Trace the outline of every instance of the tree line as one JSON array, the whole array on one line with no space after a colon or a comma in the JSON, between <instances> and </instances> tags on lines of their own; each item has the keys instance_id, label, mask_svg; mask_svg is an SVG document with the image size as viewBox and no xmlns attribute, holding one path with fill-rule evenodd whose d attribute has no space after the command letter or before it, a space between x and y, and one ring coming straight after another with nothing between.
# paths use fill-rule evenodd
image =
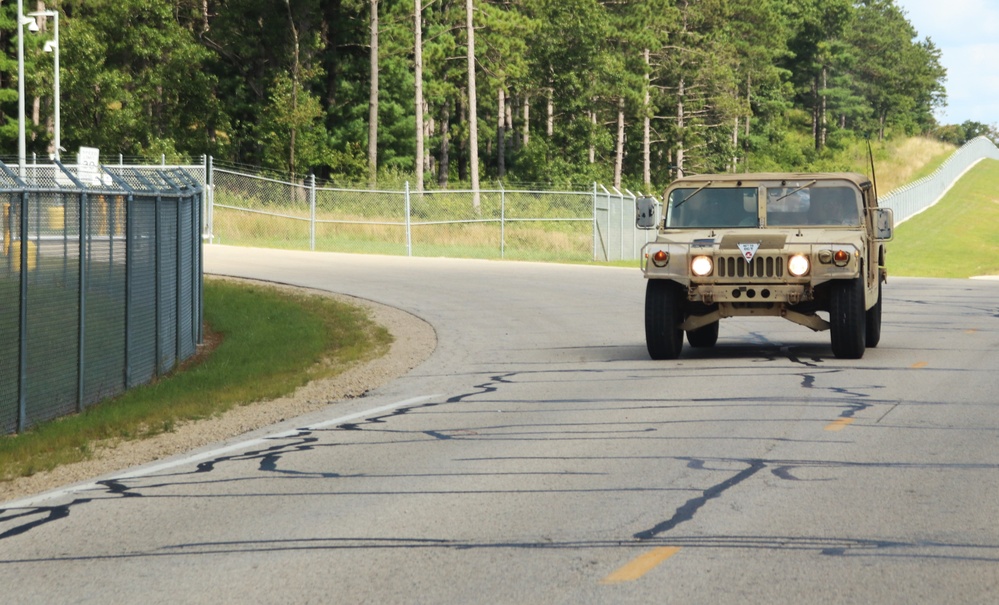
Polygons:
<instances>
[{"instance_id":1,"label":"tree line","mask_svg":"<svg viewBox=\"0 0 999 605\"><path fill-rule=\"evenodd\" d=\"M919 36L895 0L66 0L47 3L24 0L26 9L60 11L62 142L70 151L80 145L99 147L105 153L144 156L210 155L232 163L262 166L300 176L310 173L339 183L376 183L405 177L419 187L478 186L479 178L554 185L595 181L648 190L682 174L722 171L806 169L858 139L933 132L939 128L932 113L946 102L939 48ZM50 23L39 17L40 34L25 33L29 150L43 156L50 151L53 101L52 61L42 50ZM7 151L16 146L16 3L0 0L0 136ZM965 125L944 130L951 139L982 128Z\"/></svg>"}]
</instances>

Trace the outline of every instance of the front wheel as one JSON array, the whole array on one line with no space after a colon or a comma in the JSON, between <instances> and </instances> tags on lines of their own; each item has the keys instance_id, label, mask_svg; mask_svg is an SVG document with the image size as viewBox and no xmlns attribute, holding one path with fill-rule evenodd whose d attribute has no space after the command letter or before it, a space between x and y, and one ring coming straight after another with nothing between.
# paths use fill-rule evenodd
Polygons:
<instances>
[{"instance_id":1,"label":"front wheel","mask_svg":"<svg viewBox=\"0 0 999 605\"><path fill-rule=\"evenodd\" d=\"M831 292L829 308L832 351L837 358L859 359L863 356L866 346L866 322L864 278L860 277L853 280L844 280L834 283Z\"/></svg>"},{"instance_id":2,"label":"front wheel","mask_svg":"<svg viewBox=\"0 0 999 605\"><path fill-rule=\"evenodd\" d=\"M683 331L679 328L683 318L683 306L682 291L679 285L674 282L658 279L650 279L647 283L645 306L645 329L648 352L653 360L675 359L679 356L683 342Z\"/></svg>"}]
</instances>

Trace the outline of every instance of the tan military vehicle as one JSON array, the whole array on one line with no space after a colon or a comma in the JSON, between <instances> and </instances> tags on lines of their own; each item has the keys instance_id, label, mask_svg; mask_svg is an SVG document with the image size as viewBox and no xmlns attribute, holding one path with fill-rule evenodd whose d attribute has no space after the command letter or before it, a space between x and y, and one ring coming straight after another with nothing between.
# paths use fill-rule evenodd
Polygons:
<instances>
[{"instance_id":1,"label":"tan military vehicle","mask_svg":"<svg viewBox=\"0 0 999 605\"><path fill-rule=\"evenodd\" d=\"M637 227L658 230L657 238L643 248L642 271L648 280L645 303L645 329L648 352L653 359L676 359L681 352L684 332L691 347L712 347L717 343L720 319L747 316L779 316L817 331L830 329L832 350L836 357L858 359L881 339L882 285L886 278L884 244L892 238L893 217L889 209L878 208L875 188L866 176L850 173L808 174L744 174L686 176L672 183L665 192L662 206L652 197L637 200Z\"/></svg>"}]
</instances>

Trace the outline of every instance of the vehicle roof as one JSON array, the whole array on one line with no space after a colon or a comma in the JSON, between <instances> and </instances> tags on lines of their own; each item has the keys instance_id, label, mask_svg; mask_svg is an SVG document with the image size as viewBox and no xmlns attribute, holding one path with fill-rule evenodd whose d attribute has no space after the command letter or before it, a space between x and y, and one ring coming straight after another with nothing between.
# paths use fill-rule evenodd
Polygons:
<instances>
[{"instance_id":1,"label":"vehicle roof","mask_svg":"<svg viewBox=\"0 0 999 605\"><path fill-rule=\"evenodd\" d=\"M702 184L707 181L711 181L715 183L748 182L768 182L777 181L846 180L852 182L860 188L866 188L871 186L871 180L866 176L858 173L846 172L814 173L795 173L786 172L782 173L737 173L705 174L682 177L674 181L670 186L687 183L694 184Z\"/></svg>"}]
</instances>

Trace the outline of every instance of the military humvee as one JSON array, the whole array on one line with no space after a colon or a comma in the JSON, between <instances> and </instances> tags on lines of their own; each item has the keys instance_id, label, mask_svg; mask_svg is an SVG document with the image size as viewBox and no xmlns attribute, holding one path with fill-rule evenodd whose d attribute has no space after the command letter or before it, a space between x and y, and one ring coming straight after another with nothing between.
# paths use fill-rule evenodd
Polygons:
<instances>
[{"instance_id":1,"label":"military humvee","mask_svg":"<svg viewBox=\"0 0 999 605\"><path fill-rule=\"evenodd\" d=\"M875 188L866 176L850 173L806 174L748 173L692 176L678 179L665 190L661 214L655 198L638 199L636 223L639 228L658 229L657 239L643 247L642 271L648 280L645 303L645 329L648 352L653 359L675 359L681 353L684 331L691 347L712 347L717 343L721 318L748 316L779 316L817 331L830 329L832 352L838 358L860 359L868 347L875 347L881 338L882 284L886 279L884 244L892 239L893 217L890 209L878 208Z\"/></svg>"}]
</instances>

